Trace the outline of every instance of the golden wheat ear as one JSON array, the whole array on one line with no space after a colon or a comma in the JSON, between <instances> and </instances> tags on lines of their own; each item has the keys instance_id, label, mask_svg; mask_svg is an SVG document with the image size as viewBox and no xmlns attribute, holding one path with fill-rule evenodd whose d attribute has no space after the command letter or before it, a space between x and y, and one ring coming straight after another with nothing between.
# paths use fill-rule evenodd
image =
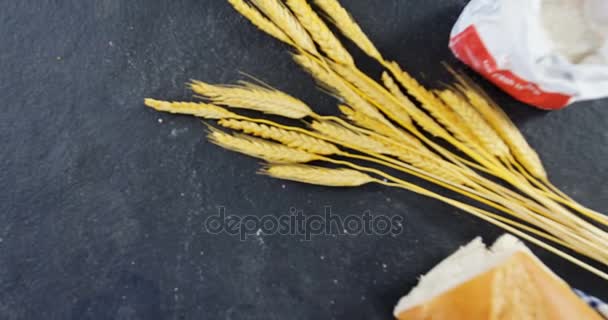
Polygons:
<instances>
[{"instance_id":1,"label":"golden wheat ear","mask_svg":"<svg viewBox=\"0 0 608 320\"><path fill-rule=\"evenodd\" d=\"M293 41L282 31L272 22L265 17L256 9L252 7L244 1L240 0L227 0L234 8L237 11L243 16L249 20L250 22L261 30L283 42L293 46Z\"/></svg>"},{"instance_id":2,"label":"golden wheat ear","mask_svg":"<svg viewBox=\"0 0 608 320\"><path fill-rule=\"evenodd\" d=\"M305 163L318 160L319 156L297 149L288 147L281 144L275 143L245 135L232 135L211 127L208 135L208 139L215 144L226 149L241 153L246 155L264 160L273 163Z\"/></svg>"},{"instance_id":3,"label":"golden wheat ear","mask_svg":"<svg viewBox=\"0 0 608 320\"><path fill-rule=\"evenodd\" d=\"M366 35L345 8L344 9L337 0L314 0L314 3L324 12L326 16L340 31L343 34L352 41L363 51L369 56L381 61L383 60L382 56L372 42Z\"/></svg>"},{"instance_id":4,"label":"golden wheat ear","mask_svg":"<svg viewBox=\"0 0 608 320\"><path fill-rule=\"evenodd\" d=\"M192 115L194 116L206 119L214 119L237 118L240 116L221 107L206 103L182 102L173 102L158 100L148 98L144 100L145 105L156 110L176 114Z\"/></svg>"},{"instance_id":5,"label":"golden wheat ear","mask_svg":"<svg viewBox=\"0 0 608 320\"><path fill-rule=\"evenodd\" d=\"M316 55L318 55L318 52L312 39L308 33L292 13L281 0L251 0L252 3L261 11L292 40L293 43L296 47Z\"/></svg>"},{"instance_id":6,"label":"golden wheat ear","mask_svg":"<svg viewBox=\"0 0 608 320\"><path fill-rule=\"evenodd\" d=\"M377 181L377 179L359 171L344 168L334 169L316 166L306 165L270 165L258 171L261 174L266 175L274 178L293 181L310 184L317 185L335 187L356 187Z\"/></svg>"},{"instance_id":7,"label":"golden wheat ear","mask_svg":"<svg viewBox=\"0 0 608 320\"><path fill-rule=\"evenodd\" d=\"M526 139L521 132L508 116L483 90L464 74L458 72L446 65L444 65L452 74L458 82L457 89L467 98L469 102L483 117L487 122L498 134L508 146L515 159L521 163L529 172L537 178L543 180L548 180L547 173L538 154L528 143Z\"/></svg>"},{"instance_id":8,"label":"golden wheat ear","mask_svg":"<svg viewBox=\"0 0 608 320\"><path fill-rule=\"evenodd\" d=\"M329 91L335 96L340 97L350 106L368 116L376 119L380 121L387 122L384 116L376 108L363 98L346 83L342 78L322 64L315 58L305 54L294 54L293 58L303 69L313 76L320 86Z\"/></svg>"},{"instance_id":9,"label":"golden wheat ear","mask_svg":"<svg viewBox=\"0 0 608 320\"><path fill-rule=\"evenodd\" d=\"M289 147L320 155L330 155L339 153L340 151L335 145L320 139L315 138L305 134L276 127L244 120L225 119L219 121L218 124L226 128L239 131L262 138L277 141Z\"/></svg>"},{"instance_id":10,"label":"golden wheat ear","mask_svg":"<svg viewBox=\"0 0 608 320\"><path fill-rule=\"evenodd\" d=\"M241 82L241 85L213 85L200 81L194 80L190 85L191 89L196 93L208 99L215 104L238 108L247 109L294 119L301 119L314 114L312 110L302 101L285 93L275 89L271 89L247 82Z\"/></svg>"},{"instance_id":11,"label":"golden wheat ear","mask_svg":"<svg viewBox=\"0 0 608 320\"><path fill-rule=\"evenodd\" d=\"M313 39L326 55L333 60L341 64L350 65L354 65L354 61L352 57L342 44L327 26L324 22L311 7L306 0L287 0L286 2L289 7L294 13L300 22L309 33Z\"/></svg>"},{"instance_id":12,"label":"golden wheat ear","mask_svg":"<svg viewBox=\"0 0 608 320\"><path fill-rule=\"evenodd\" d=\"M438 95L463 121L463 125L468 126L482 146L493 155L499 158L507 159L510 155L510 151L507 145L498 134L475 108L461 95L449 89L436 92Z\"/></svg>"}]
</instances>

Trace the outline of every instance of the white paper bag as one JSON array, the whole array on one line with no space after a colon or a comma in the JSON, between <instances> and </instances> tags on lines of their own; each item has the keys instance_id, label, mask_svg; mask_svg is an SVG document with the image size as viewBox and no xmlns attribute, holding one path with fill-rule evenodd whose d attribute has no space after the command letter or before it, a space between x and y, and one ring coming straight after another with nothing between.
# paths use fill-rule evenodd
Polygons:
<instances>
[{"instance_id":1,"label":"white paper bag","mask_svg":"<svg viewBox=\"0 0 608 320\"><path fill-rule=\"evenodd\" d=\"M556 29L547 26L546 5L542 0L472 0L467 6L454 27L451 35L450 48L458 58L518 100L543 109L556 110L578 101L608 97L608 43L599 43L599 47L604 46L582 61L574 63L571 58L557 48L567 42L559 43L555 41ZM580 3L585 2L585 19L595 19L593 23L608 27L608 0L569 0ZM574 23L575 20L568 20L563 23ZM568 0L558 0L564 2Z\"/></svg>"}]
</instances>

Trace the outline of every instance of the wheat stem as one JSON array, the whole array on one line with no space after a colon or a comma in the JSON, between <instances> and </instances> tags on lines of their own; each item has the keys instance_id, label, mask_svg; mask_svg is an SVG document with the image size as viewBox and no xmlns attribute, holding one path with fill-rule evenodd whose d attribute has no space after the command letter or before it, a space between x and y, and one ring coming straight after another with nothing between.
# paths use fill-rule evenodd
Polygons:
<instances>
[{"instance_id":1,"label":"wheat stem","mask_svg":"<svg viewBox=\"0 0 608 320\"><path fill-rule=\"evenodd\" d=\"M511 214L517 216L516 214L509 210L503 207L495 205L495 204L477 196L474 191L466 191L459 188L453 188L448 185L444 186L448 189L454 190L482 203L489 205ZM364 160L378 162L375 159L363 156L359 156L341 152L337 155L349 156L347 157L362 159ZM244 148L231 146L231 149L251 155L253 152L249 150L243 151ZM310 161L310 159L300 160L294 160L292 155L289 161L292 162ZM412 174L423 178L430 179L422 174L422 176L417 172ZM269 159L268 153L264 153L262 158ZM327 158L314 158L317 160L322 160L329 161ZM284 162L284 159L277 160L275 156L272 161L280 161ZM259 153L252 155L254 156L260 157ZM594 253L588 253L589 256L594 256ZM489 198L495 201L497 199ZM225 142L222 146L226 146ZM431 181L433 179L431 176ZM486 197L488 195L483 195Z\"/></svg>"},{"instance_id":2,"label":"wheat stem","mask_svg":"<svg viewBox=\"0 0 608 320\"><path fill-rule=\"evenodd\" d=\"M567 254L562 251L547 244L509 225L486 215L482 214L475 208L465 204L460 203L451 199L447 198L428 192L425 190L414 185L409 185L407 188L400 185L386 184L390 186L399 187L440 200L444 202L452 205L477 217L495 225L513 234L538 246L592 273L605 280L608 280L608 274L572 256Z\"/></svg>"},{"instance_id":3,"label":"wheat stem","mask_svg":"<svg viewBox=\"0 0 608 320\"><path fill-rule=\"evenodd\" d=\"M385 185L404 189L436 199L452 205L504 229L549 251L599 276L608 280L608 274L605 273L551 246L530 236L506 223L500 221L492 214L471 206L440 195L400 179L396 178L376 169L363 167L348 162L340 161L334 161L330 159L333 163L346 165L354 169L376 174L395 182L391 183L380 180L375 180L374 182ZM553 239L553 237L542 232L534 232L535 234L543 237L549 240ZM524 228L529 231L534 229L528 228ZM565 247L571 247L566 244ZM562 242L558 240L558 243Z\"/></svg>"}]
</instances>

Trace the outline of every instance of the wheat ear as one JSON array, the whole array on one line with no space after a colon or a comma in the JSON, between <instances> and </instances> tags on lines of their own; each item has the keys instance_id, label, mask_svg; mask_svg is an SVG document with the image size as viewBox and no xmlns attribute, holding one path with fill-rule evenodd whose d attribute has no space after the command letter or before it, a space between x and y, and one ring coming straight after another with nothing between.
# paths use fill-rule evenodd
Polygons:
<instances>
[{"instance_id":1,"label":"wheat ear","mask_svg":"<svg viewBox=\"0 0 608 320\"><path fill-rule=\"evenodd\" d=\"M482 89L465 76L456 72L452 68L447 68L455 76L459 83L457 87L468 99L471 104L476 108L509 146L512 154L519 163L524 166L525 170L532 174L535 178L539 179L550 186L556 193L565 199L561 199L557 196L551 197L566 205L588 217L605 225L608 225L608 218L575 202L556 188L552 186L548 179L546 172L540 158L534 149L530 146L525 138L516 126L501 108L489 98ZM519 167L517 163L513 163Z\"/></svg>"},{"instance_id":2,"label":"wheat ear","mask_svg":"<svg viewBox=\"0 0 608 320\"><path fill-rule=\"evenodd\" d=\"M456 171L452 171L450 164L431 154L433 153L425 154L425 148L412 141L413 146L408 146L395 142L390 139L378 139L379 135L368 135L357 132L335 123L327 121L314 121L310 126L316 131L333 140L338 141L346 146L350 146L355 147L359 150L396 157L400 160L410 164L421 171L425 174L429 174L434 178L439 178L457 184L461 185L465 184L466 179ZM391 161L388 165L385 161L383 164L391 167L391 163L402 167L397 170L407 169L407 173L421 177L403 163ZM346 153L339 153L342 155L353 158L370 161L369 157L359 157L355 155Z\"/></svg>"},{"instance_id":3,"label":"wheat ear","mask_svg":"<svg viewBox=\"0 0 608 320\"><path fill-rule=\"evenodd\" d=\"M323 11L330 20L344 35L350 39L362 50L368 55L376 59L383 60L382 56L369 38L368 38L345 8L343 8L337 0L314 0L316 5L323 10Z\"/></svg>"},{"instance_id":4,"label":"wheat ear","mask_svg":"<svg viewBox=\"0 0 608 320\"><path fill-rule=\"evenodd\" d=\"M394 127L386 123L370 117L362 113L357 111L352 108L345 105L339 105L340 110L350 121L359 126L370 130L388 137L395 135Z\"/></svg>"},{"instance_id":5,"label":"wheat ear","mask_svg":"<svg viewBox=\"0 0 608 320\"><path fill-rule=\"evenodd\" d=\"M383 143L388 152L386 153L414 166L415 167L423 171L450 182L461 185L467 184L468 180L455 169L451 164L432 154L430 155L409 146L402 145L391 141L378 141Z\"/></svg>"},{"instance_id":6,"label":"wheat ear","mask_svg":"<svg viewBox=\"0 0 608 320\"><path fill-rule=\"evenodd\" d=\"M389 154L392 152L384 144L371 138L370 136L355 132L341 125L328 121L313 121L310 125L311 128L323 135L347 145L355 146L361 149L382 154Z\"/></svg>"},{"instance_id":7,"label":"wheat ear","mask_svg":"<svg viewBox=\"0 0 608 320\"><path fill-rule=\"evenodd\" d=\"M318 52L314 43L310 36L304 28L284 4L279 0L251 0L252 3L260 10L286 34L289 36L295 45L300 48L316 55Z\"/></svg>"},{"instance_id":8,"label":"wheat ear","mask_svg":"<svg viewBox=\"0 0 608 320\"><path fill-rule=\"evenodd\" d=\"M295 119L301 119L314 113L304 102L278 90L271 89L248 83L243 82L244 85L237 86L213 85L199 81L193 81L191 87L194 92L207 98L216 104L239 108L248 109Z\"/></svg>"},{"instance_id":9,"label":"wheat ear","mask_svg":"<svg viewBox=\"0 0 608 320\"><path fill-rule=\"evenodd\" d=\"M457 87L468 99L471 104L485 119L489 124L499 135L508 146L515 157L528 171L536 177L543 180L547 180L547 173L537 153L528 143L526 139L504 111L497 105L477 86L469 79L448 67L448 71L452 73L459 83Z\"/></svg>"},{"instance_id":10,"label":"wheat ear","mask_svg":"<svg viewBox=\"0 0 608 320\"><path fill-rule=\"evenodd\" d=\"M239 13L250 21L250 22L261 30L283 42L293 46L294 45L291 39L272 22L265 17L256 9L252 7L243 0L227 0Z\"/></svg>"},{"instance_id":11,"label":"wheat ear","mask_svg":"<svg viewBox=\"0 0 608 320\"><path fill-rule=\"evenodd\" d=\"M444 90L439 92L438 93L439 97L453 110L458 114L466 126L468 126L475 135L478 140L485 149L495 156L499 158L507 159L510 155L509 148L495 130L491 127L480 113L466 100L461 96L450 90Z\"/></svg>"},{"instance_id":12,"label":"wheat ear","mask_svg":"<svg viewBox=\"0 0 608 320\"><path fill-rule=\"evenodd\" d=\"M211 128L208 137L210 141L226 149L241 153L252 157L259 158L272 163L304 163L318 160L318 156L298 149L288 147L281 144L275 143L245 135L233 135Z\"/></svg>"},{"instance_id":13,"label":"wheat ear","mask_svg":"<svg viewBox=\"0 0 608 320\"><path fill-rule=\"evenodd\" d=\"M313 39L318 45L327 55L330 58L339 63L349 65L353 65L354 61L352 57L335 35L332 32L325 23L309 5L306 0L287 0L286 2L289 7L294 13L300 22L309 33Z\"/></svg>"},{"instance_id":14,"label":"wheat ear","mask_svg":"<svg viewBox=\"0 0 608 320\"><path fill-rule=\"evenodd\" d=\"M175 114L193 115L194 116L207 119L212 119L235 118L240 116L227 110L221 107L205 103L183 102L173 102L157 100L148 98L144 100L145 105L159 111L167 112Z\"/></svg>"},{"instance_id":15,"label":"wheat ear","mask_svg":"<svg viewBox=\"0 0 608 320\"><path fill-rule=\"evenodd\" d=\"M244 132L245 133L267 139L273 140L281 143L289 147L306 151L312 153L322 155L332 155L340 152L340 150L334 145L326 141L293 131L283 129L268 125L247 121L231 119L224 119L217 122L223 127Z\"/></svg>"},{"instance_id":16,"label":"wheat ear","mask_svg":"<svg viewBox=\"0 0 608 320\"><path fill-rule=\"evenodd\" d=\"M374 182L376 180L370 176L359 171L344 168L336 169L307 165L271 165L263 169L259 173L280 179L293 181L316 185L336 187L355 187Z\"/></svg>"},{"instance_id":17,"label":"wheat ear","mask_svg":"<svg viewBox=\"0 0 608 320\"><path fill-rule=\"evenodd\" d=\"M403 107L405 107L408 113L413 120L430 134L437 137L444 137L450 134L433 119L425 113L418 109L411 101L411 100L404 95L395 81L388 73L384 72L382 75L382 79L384 84L394 96L400 100Z\"/></svg>"},{"instance_id":18,"label":"wheat ear","mask_svg":"<svg viewBox=\"0 0 608 320\"><path fill-rule=\"evenodd\" d=\"M373 106L361 97L348 85L338 76L330 70L326 68L311 56L303 54L294 54L294 59L300 66L314 77L320 85L334 94L335 96L340 97L353 108L368 116L383 122L387 122L383 115Z\"/></svg>"},{"instance_id":19,"label":"wheat ear","mask_svg":"<svg viewBox=\"0 0 608 320\"><path fill-rule=\"evenodd\" d=\"M335 72L358 89L368 100L378 108L386 112L390 118L396 121L404 127L410 127L412 123L409 115L406 111L390 93L384 88L359 70L354 66L348 66L331 63L330 64Z\"/></svg>"},{"instance_id":20,"label":"wheat ear","mask_svg":"<svg viewBox=\"0 0 608 320\"><path fill-rule=\"evenodd\" d=\"M462 126L457 115L439 99L435 94L424 87L415 79L406 72L402 70L397 64L393 62L392 65L394 71L393 73L402 86L407 90L407 92L418 100L423 108L427 110L437 121L445 127L461 142L475 145L470 132Z\"/></svg>"}]
</instances>

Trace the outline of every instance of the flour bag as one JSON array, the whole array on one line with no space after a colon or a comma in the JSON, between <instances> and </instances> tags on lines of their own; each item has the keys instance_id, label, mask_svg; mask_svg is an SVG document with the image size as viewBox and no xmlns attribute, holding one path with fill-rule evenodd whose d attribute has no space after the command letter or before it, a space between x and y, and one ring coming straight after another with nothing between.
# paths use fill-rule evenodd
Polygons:
<instances>
[{"instance_id":1,"label":"flour bag","mask_svg":"<svg viewBox=\"0 0 608 320\"><path fill-rule=\"evenodd\" d=\"M608 97L608 0L472 0L466 7L452 31L450 43L450 47L456 57L512 96L520 101L543 109L552 110L561 109L574 102Z\"/></svg>"}]
</instances>

